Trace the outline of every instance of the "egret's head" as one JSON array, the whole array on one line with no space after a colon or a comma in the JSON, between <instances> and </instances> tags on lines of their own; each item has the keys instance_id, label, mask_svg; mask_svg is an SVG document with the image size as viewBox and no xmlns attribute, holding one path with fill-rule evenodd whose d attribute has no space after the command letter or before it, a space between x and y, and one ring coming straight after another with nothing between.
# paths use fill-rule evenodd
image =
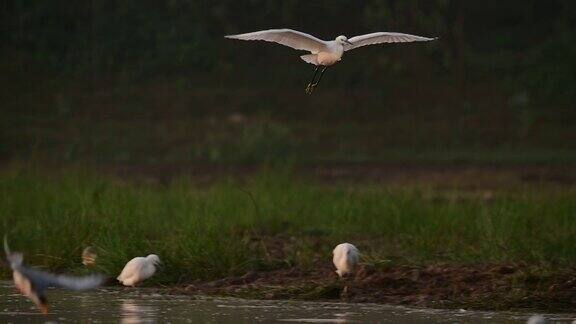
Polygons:
<instances>
[{"instance_id":1,"label":"egret's head","mask_svg":"<svg viewBox=\"0 0 576 324\"><path fill-rule=\"evenodd\" d=\"M343 35L336 37L335 41L343 45L347 44L348 45L352 45L352 44L348 39L346 36Z\"/></svg>"},{"instance_id":2,"label":"egret's head","mask_svg":"<svg viewBox=\"0 0 576 324\"><path fill-rule=\"evenodd\" d=\"M148 261L155 265L159 265L161 263L160 259L157 255L153 254L151 254L146 257L146 258Z\"/></svg>"}]
</instances>

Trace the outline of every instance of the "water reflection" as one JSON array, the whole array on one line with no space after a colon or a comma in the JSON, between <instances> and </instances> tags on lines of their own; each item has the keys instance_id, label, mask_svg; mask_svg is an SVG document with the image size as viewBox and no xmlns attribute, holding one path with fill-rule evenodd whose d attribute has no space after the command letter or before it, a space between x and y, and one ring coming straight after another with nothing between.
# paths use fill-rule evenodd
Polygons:
<instances>
[{"instance_id":1,"label":"water reflection","mask_svg":"<svg viewBox=\"0 0 576 324\"><path fill-rule=\"evenodd\" d=\"M158 308L153 306L147 305L138 305L136 301L132 299L126 299L121 302L120 308L120 313L121 323L125 324L146 323L153 323L157 322L157 316Z\"/></svg>"},{"instance_id":2,"label":"water reflection","mask_svg":"<svg viewBox=\"0 0 576 324\"><path fill-rule=\"evenodd\" d=\"M55 289L49 290L51 305L50 314L45 316L37 312L29 301L14 293L12 282L0 282L0 323L10 322L15 323L67 323L88 322L111 323L117 322L126 323L256 323L292 322L301 323L482 323L524 323L533 314L511 313L479 312L460 310L441 310L419 309L371 304L358 304L282 301L259 301L228 298L212 298L162 294L143 288L136 289L106 288L80 293ZM544 315L554 323L568 323L574 318L574 314L552 315Z\"/></svg>"},{"instance_id":3,"label":"water reflection","mask_svg":"<svg viewBox=\"0 0 576 324\"><path fill-rule=\"evenodd\" d=\"M310 323L330 323L334 324L351 323L356 322L347 318L355 313L345 312L343 313L337 313L333 314L334 318L300 318L284 319L280 319L280 321L287 322Z\"/></svg>"},{"instance_id":4,"label":"water reflection","mask_svg":"<svg viewBox=\"0 0 576 324\"><path fill-rule=\"evenodd\" d=\"M336 319L338 318L332 319L311 318L303 318L299 319L281 319L280 321L288 322L309 323L330 323L335 324L346 323L350 323L352 322L345 320L347 319Z\"/></svg>"}]
</instances>

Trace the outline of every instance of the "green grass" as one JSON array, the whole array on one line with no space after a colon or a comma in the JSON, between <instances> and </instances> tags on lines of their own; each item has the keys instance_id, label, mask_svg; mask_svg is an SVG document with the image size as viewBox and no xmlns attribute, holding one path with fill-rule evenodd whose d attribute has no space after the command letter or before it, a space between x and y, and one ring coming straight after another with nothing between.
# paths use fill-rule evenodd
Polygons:
<instances>
[{"instance_id":1,"label":"green grass","mask_svg":"<svg viewBox=\"0 0 576 324\"><path fill-rule=\"evenodd\" d=\"M497 193L490 199L472 193L461 200L458 192L441 192L425 186L400 189L373 185L339 185L328 187L298 179L287 169L263 170L259 175L244 182L223 179L207 187L197 185L193 179L179 178L167 184L102 177L87 171L69 170L57 175L48 176L28 167L12 167L0 174L0 233L8 233L12 249L25 252L28 263L53 270L83 272L79 254L88 244L100 249L98 270L115 276L127 260L134 256L156 253L163 259L164 267L153 283L171 284L199 279L211 279L241 274L249 270L262 270L293 266L309 267L318 255L330 262L330 250L337 242L348 241L357 244L364 254L364 260L376 264L391 262L401 264L449 262L455 263L525 262L545 266L567 265L576 261L576 193L574 189L552 190L525 188ZM264 243L273 238L281 239L283 245L281 258Z\"/></svg>"}]
</instances>

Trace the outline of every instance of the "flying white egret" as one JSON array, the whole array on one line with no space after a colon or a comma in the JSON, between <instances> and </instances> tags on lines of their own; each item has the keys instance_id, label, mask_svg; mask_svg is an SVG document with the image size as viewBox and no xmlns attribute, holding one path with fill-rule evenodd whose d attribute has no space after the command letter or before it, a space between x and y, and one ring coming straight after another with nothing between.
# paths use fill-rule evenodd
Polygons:
<instances>
[{"instance_id":1,"label":"flying white egret","mask_svg":"<svg viewBox=\"0 0 576 324\"><path fill-rule=\"evenodd\" d=\"M121 273L117 278L123 285L128 286L134 286L140 282L151 277L156 272L156 268L160 263L160 259L156 254L151 254L146 257L136 257L129 261L125 266Z\"/></svg>"},{"instance_id":2,"label":"flying white egret","mask_svg":"<svg viewBox=\"0 0 576 324\"><path fill-rule=\"evenodd\" d=\"M341 243L334 248L333 253L333 262L336 268L336 272L340 277L344 278L353 273L356 266L359 260L359 250L353 245L349 243Z\"/></svg>"},{"instance_id":3,"label":"flying white egret","mask_svg":"<svg viewBox=\"0 0 576 324\"><path fill-rule=\"evenodd\" d=\"M305 33L290 29L272 29L242 34L225 36L226 38L244 40L259 40L277 43L299 50L308 51L312 54L302 55L301 59L308 63L316 65L313 76L306 89L306 94L311 94L320 81L328 66L330 66L340 61L344 52L367 45L386 43L394 43L424 41L430 41L436 39L395 32L377 32L353 37L348 39L346 36L341 35L330 41L325 41ZM315 80L320 67L323 66L322 70L317 80Z\"/></svg>"},{"instance_id":4,"label":"flying white egret","mask_svg":"<svg viewBox=\"0 0 576 324\"><path fill-rule=\"evenodd\" d=\"M44 314L48 313L48 308L47 299L45 293L45 289L49 287L59 287L77 291L91 289L95 288L103 284L106 278L102 275L98 274L81 277L76 277L61 275L57 275L41 271L31 268L22 265L23 261L23 254L16 252L11 252L8 245L6 236L4 239L4 247L7 260L13 272L13 279L16 287L20 293L31 300Z\"/></svg>"}]
</instances>

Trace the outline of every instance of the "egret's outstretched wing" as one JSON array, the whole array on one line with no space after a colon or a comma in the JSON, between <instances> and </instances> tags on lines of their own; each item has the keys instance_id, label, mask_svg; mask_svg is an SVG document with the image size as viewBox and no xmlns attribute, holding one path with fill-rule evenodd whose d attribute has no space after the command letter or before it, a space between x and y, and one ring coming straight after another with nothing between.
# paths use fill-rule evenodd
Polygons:
<instances>
[{"instance_id":1,"label":"egret's outstretched wing","mask_svg":"<svg viewBox=\"0 0 576 324\"><path fill-rule=\"evenodd\" d=\"M316 53L326 47L326 42L308 34L290 29L273 29L269 30L266 30L242 34L236 35L227 35L226 38L244 40L259 40L278 43L298 50L304 50Z\"/></svg>"},{"instance_id":2,"label":"egret's outstretched wing","mask_svg":"<svg viewBox=\"0 0 576 324\"><path fill-rule=\"evenodd\" d=\"M72 290L84 290L96 288L104 283L107 277L99 274L77 277L62 275L57 275L25 267L21 267L17 270L33 283L34 287L41 292L45 287L55 287L64 288Z\"/></svg>"},{"instance_id":3,"label":"egret's outstretched wing","mask_svg":"<svg viewBox=\"0 0 576 324\"><path fill-rule=\"evenodd\" d=\"M416 42L417 41L429 41L437 39L401 33L389 32L378 32L374 33L356 36L348 39L348 41L352 43L351 45L346 44L345 49L346 51L360 47L370 45L384 43Z\"/></svg>"}]
</instances>

